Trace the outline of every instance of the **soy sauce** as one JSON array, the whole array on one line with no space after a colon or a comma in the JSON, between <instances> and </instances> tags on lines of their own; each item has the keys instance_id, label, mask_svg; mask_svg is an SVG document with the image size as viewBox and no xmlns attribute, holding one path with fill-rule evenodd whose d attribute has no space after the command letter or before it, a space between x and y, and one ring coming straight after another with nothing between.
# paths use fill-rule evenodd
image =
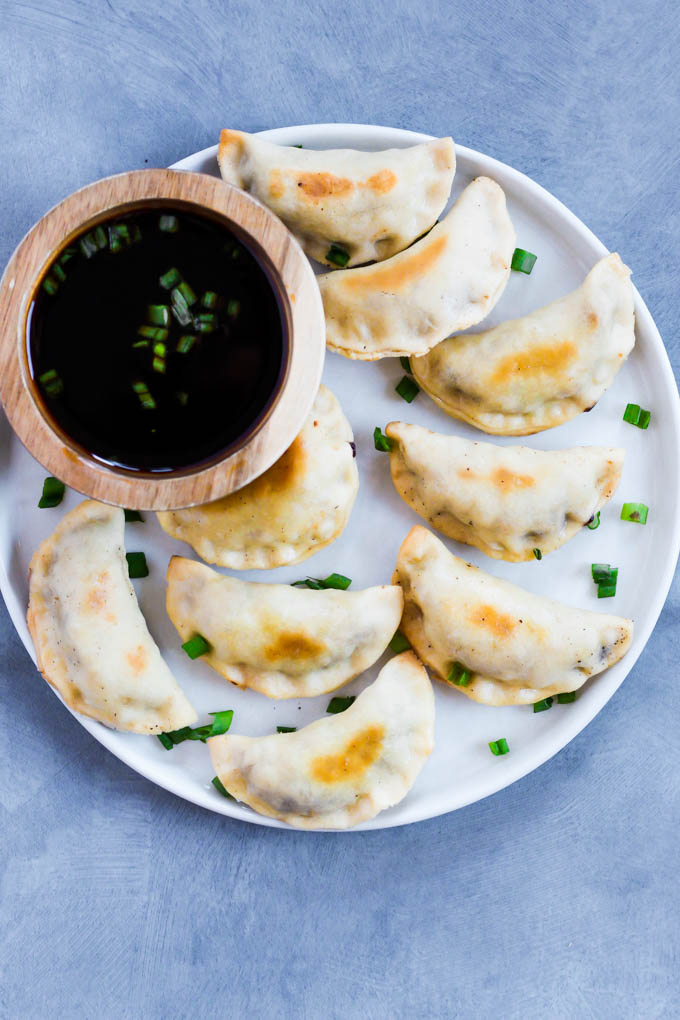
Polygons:
<instances>
[{"instance_id":1,"label":"soy sauce","mask_svg":"<svg viewBox=\"0 0 680 1020\"><path fill-rule=\"evenodd\" d=\"M173 472L206 462L238 444L264 416L281 385L288 341L280 299L264 268L250 250L219 221L166 205L109 220L77 237L52 263L29 310L28 347L30 370L55 425L98 460L133 471Z\"/></svg>"}]
</instances>

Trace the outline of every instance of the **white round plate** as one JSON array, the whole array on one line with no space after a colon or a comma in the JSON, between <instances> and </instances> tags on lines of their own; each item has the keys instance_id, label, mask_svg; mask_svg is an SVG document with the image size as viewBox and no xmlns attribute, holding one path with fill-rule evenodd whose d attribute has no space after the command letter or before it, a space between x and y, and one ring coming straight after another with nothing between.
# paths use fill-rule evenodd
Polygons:
<instances>
[{"instance_id":1,"label":"white round plate","mask_svg":"<svg viewBox=\"0 0 680 1020\"><path fill-rule=\"evenodd\" d=\"M485 708L437 681L435 749L410 793L401 803L358 829L401 825L445 813L490 795L535 769L568 743L602 708L634 665L655 625L670 586L680 543L679 505L680 415L677 389L662 340L645 305L636 293L637 343L633 353L594 410L558 428L519 441L541 449L597 444L625 446L627 454L620 487L602 514L599 531L586 530L540 562L510 564L487 558L477 550L447 542L454 551L491 573L578 607L618 614L635 619L635 639L625 659L585 685L575 702L535 715L530 707ZM480 434L443 414L422 392L410 406L393 391L404 372L396 358L362 364L328 353L323 379L338 397L354 429L361 483L349 526L336 542L298 566L240 574L249 580L283 582L337 571L352 577L354 590L390 581L399 544L418 519L393 490L387 457L373 450L373 427L398 419L476 439ZM526 176L478 152L457 145L458 164L451 200L477 175L489 175L504 188L519 245L539 255L531 276L514 272L494 312L479 329L528 312L574 289L607 249L569 210ZM140 604L161 650L205 722L209 711L234 708L234 733L271 734L279 724L300 726L324 715L329 696L301 701L271 701L258 694L233 688L203 663L188 661L164 609L165 570L171 553L194 555L191 549L166 537L151 513L143 524L126 525L127 549L145 551L151 576L135 583ZM0 586L17 631L32 656L33 652L25 621L28 564L33 551L81 497L70 491L59 509L37 510L44 472L16 440L3 417L0 438ZM75 716L92 735L130 767L161 786L210 810L257 824L282 825L220 796L210 784L213 773L206 746L188 741L168 753L157 739L115 732L85 717ZM261 133L272 142L318 148L378 149L414 145L430 136L385 127L333 124L285 128ZM589 570L592 561L606 561L620 568L616 598L599 604ZM174 164L178 168L217 174L216 145ZM652 410L651 426L644 432L622 421L622 413L629 400ZM619 521L623 501L642 501L650 507L647 526ZM374 679L384 660L343 690L354 694ZM487 741L505 736L511 753L498 758L491 755ZM482 436L504 446L518 440ZM621 251L622 260L634 262L634 252Z\"/></svg>"}]
</instances>

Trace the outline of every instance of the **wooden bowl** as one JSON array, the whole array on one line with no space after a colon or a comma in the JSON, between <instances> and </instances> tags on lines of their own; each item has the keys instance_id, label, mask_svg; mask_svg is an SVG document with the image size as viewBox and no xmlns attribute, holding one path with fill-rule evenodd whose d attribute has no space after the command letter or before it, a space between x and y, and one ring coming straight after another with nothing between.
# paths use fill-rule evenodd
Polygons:
<instances>
[{"instance_id":1,"label":"wooden bowl","mask_svg":"<svg viewBox=\"0 0 680 1020\"><path fill-rule=\"evenodd\" d=\"M50 210L27 234L13 254L0 281L0 397L10 423L25 447L48 471L79 492L104 502L135 509L171 509L209 502L238 489L269 468L299 434L319 386L325 350L325 327L321 296L311 267L301 248L280 220L254 198L216 178L191 172L155 169L129 172L106 178L79 190ZM55 256L78 234L119 213L167 202L219 219L255 253L278 291L287 323L288 353L279 388L266 414L242 440L239 446L205 464L160 475L121 469L101 463L60 430L48 414L28 368L27 317L33 298Z\"/></svg>"}]
</instances>

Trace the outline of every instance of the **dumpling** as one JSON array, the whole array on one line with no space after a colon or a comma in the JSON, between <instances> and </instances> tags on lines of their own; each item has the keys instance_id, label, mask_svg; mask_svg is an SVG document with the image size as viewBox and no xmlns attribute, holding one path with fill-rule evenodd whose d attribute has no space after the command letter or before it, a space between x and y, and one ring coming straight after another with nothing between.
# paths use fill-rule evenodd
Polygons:
<instances>
[{"instance_id":1,"label":"dumpling","mask_svg":"<svg viewBox=\"0 0 680 1020\"><path fill-rule=\"evenodd\" d=\"M450 333L476 324L488 314L501 296L508 279L515 238L502 189L490 178L480 177L467 186L445 218L424 237L407 250L380 264L328 274L318 279L325 310L327 347L352 359L373 360L389 356L424 354Z\"/></svg>"},{"instance_id":2,"label":"dumpling","mask_svg":"<svg viewBox=\"0 0 680 1020\"><path fill-rule=\"evenodd\" d=\"M253 689L273 698L310 697L332 691L371 666L385 650L398 627L403 607L403 595L399 586L379 586L360 591L314 590L282 584L253 583L218 574L206 565L180 557L172 557L168 570L167 611L183 641L199 632L213 647L202 659L233 684Z\"/></svg>"},{"instance_id":3,"label":"dumpling","mask_svg":"<svg viewBox=\"0 0 680 1020\"><path fill-rule=\"evenodd\" d=\"M153 641L140 610L129 577L124 545L124 510L88 500L71 511L36 551L30 564L30 597L27 618L37 657L38 666L45 679L55 687L70 708L114 728L141 734L155 734L193 724L198 715L185 697Z\"/></svg>"},{"instance_id":4,"label":"dumpling","mask_svg":"<svg viewBox=\"0 0 680 1020\"><path fill-rule=\"evenodd\" d=\"M224 129L221 133L218 154L219 169L225 181L252 194L276 213L299 240L306 253L321 263L336 265L327 255L335 244L350 256L347 266L384 259L402 250L431 227L447 203L455 171L455 151L452 139L447 137L406 148L374 152L340 149L321 151L277 145L245 132Z\"/></svg>"},{"instance_id":5,"label":"dumpling","mask_svg":"<svg viewBox=\"0 0 680 1020\"><path fill-rule=\"evenodd\" d=\"M412 359L411 368L418 383L447 413L489 433L500 435L526 435L554 427L595 406L634 346L634 310L630 271L614 253L594 265L581 287L565 297L520 319L508 321L485 332L447 338L423 357Z\"/></svg>"},{"instance_id":6,"label":"dumpling","mask_svg":"<svg viewBox=\"0 0 680 1020\"><path fill-rule=\"evenodd\" d=\"M426 671L410 651L390 659L377 678L345 712L320 719L294 733L255 737L226 734L208 740L213 765L221 782L234 797L265 816L277 818L301 829L343 829L375 817L379 812L400 802L411 788L433 746L434 696Z\"/></svg>"},{"instance_id":7,"label":"dumpling","mask_svg":"<svg viewBox=\"0 0 680 1020\"><path fill-rule=\"evenodd\" d=\"M273 466L245 487L217 501L197 507L157 513L160 524L169 535L190 544L201 557L208 562L235 569L265 569L300 562L331 543L344 530L358 490L359 479L354 452L352 430L335 396L323 384L302 430L289 448Z\"/></svg>"},{"instance_id":8,"label":"dumpling","mask_svg":"<svg viewBox=\"0 0 680 1020\"><path fill-rule=\"evenodd\" d=\"M420 658L444 680L464 669L469 673L469 683L458 688L475 701L494 706L530 704L549 696L578 689L591 676L598 674L621 659L628 649L634 632L632 620L573 608L551 599L538 596L510 583L494 577L449 553L443 543L423 527L417 526L410 531L400 549L393 581L403 587L405 603L401 629Z\"/></svg>"},{"instance_id":9,"label":"dumpling","mask_svg":"<svg viewBox=\"0 0 680 1020\"><path fill-rule=\"evenodd\" d=\"M535 547L544 555L560 547L578 532L612 496L619 482L625 454L623 449L592 446L550 451L535 450L520 446L505 447L439 434L415 425L393 422L384 429L391 442L390 465L394 487L407 504L445 536L478 548L491 557L514 562L533 558Z\"/></svg>"}]
</instances>

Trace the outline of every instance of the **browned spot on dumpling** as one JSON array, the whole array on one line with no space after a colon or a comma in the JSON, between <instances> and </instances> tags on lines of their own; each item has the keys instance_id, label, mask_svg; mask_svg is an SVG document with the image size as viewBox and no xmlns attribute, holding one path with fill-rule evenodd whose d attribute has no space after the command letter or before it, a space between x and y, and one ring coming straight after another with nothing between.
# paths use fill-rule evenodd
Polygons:
<instances>
[{"instance_id":1,"label":"browned spot on dumpling","mask_svg":"<svg viewBox=\"0 0 680 1020\"><path fill-rule=\"evenodd\" d=\"M491 378L492 382L500 385L510 382L514 376L520 374L531 377L543 374L558 377L567 369L569 365L577 356L577 349L571 341L565 341L561 343L536 346L507 356L500 361Z\"/></svg>"},{"instance_id":2,"label":"browned spot on dumpling","mask_svg":"<svg viewBox=\"0 0 680 1020\"><path fill-rule=\"evenodd\" d=\"M535 477L524 475L518 475L503 467L499 467L492 474L491 479L494 485L504 488L526 488L535 485Z\"/></svg>"},{"instance_id":3,"label":"browned spot on dumpling","mask_svg":"<svg viewBox=\"0 0 680 1020\"><path fill-rule=\"evenodd\" d=\"M449 238L443 234L412 254L407 254L395 264L385 264L372 267L365 273L347 274L342 281L346 289L358 292L366 290L371 291L382 290L390 292L400 291L429 271L441 259Z\"/></svg>"},{"instance_id":4,"label":"browned spot on dumpling","mask_svg":"<svg viewBox=\"0 0 680 1020\"><path fill-rule=\"evenodd\" d=\"M371 176L366 182L362 182L360 186L374 191L379 194L385 194L394 188L397 183L397 177L392 171L385 169Z\"/></svg>"},{"instance_id":5,"label":"browned spot on dumpling","mask_svg":"<svg viewBox=\"0 0 680 1020\"><path fill-rule=\"evenodd\" d=\"M109 576L108 571L104 571L98 575L95 582L89 590L86 599L86 609L90 612L97 614L101 613L106 607L109 596Z\"/></svg>"},{"instance_id":6,"label":"browned spot on dumpling","mask_svg":"<svg viewBox=\"0 0 680 1020\"><path fill-rule=\"evenodd\" d=\"M148 654L145 648L140 644L133 650L126 653L126 659L133 673L138 674L144 671L148 664Z\"/></svg>"},{"instance_id":7,"label":"browned spot on dumpling","mask_svg":"<svg viewBox=\"0 0 680 1020\"><path fill-rule=\"evenodd\" d=\"M264 654L268 661L276 663L282 660L313 660L327 650L325 644L300 632L289 631L280 633L273 642L264 648Z\"/></svg>"},{"instance_id":8,"label":"browned spot on dumpling","mask_svg":"<svg viewBox=\"0 0 680 1020\"><path fill-rule=\"evenodd\" d=\"M271 198L276 199L280 198L284 195L285 188L281 172L278 170L272 170L270 174L269 185L269 194Z\"/></svg>"},{"instance_id":9,"label":"browned spot on dumpling","mask_svg":"<svg viewBox=\"0 0 680 1020\"><path fill-rule=\"evenodd\" d=\"M591 329L592 330L596 329L598 325L599 321L597 314L593 312L588 312L588 323Z\"/></svg>"},{"instance_id":10,"label":"browned spot on dumpling","mask_svg":"<svg viewBox=\"0 0 680 1020\"><path fill-rule=\"evenodd\" d=\"M489 630L495 637L509 637L512 633L517 625L517 621L511 617L495 610L493 606L481 604L474 608L468 618L470 622L482 628Z\"/></svg>"},{"instance_id":11,"label":"browned spot on dumpling","mask_svg":"<svg viewBox=\"0 0 680 1020\"><path fill-rule=\"evenodd\" d=\"M447 139L442 139L438 145L432 148L432 155L435 168L439 170L448 170L451 166L451 150Z\"/></svg>"},{"instance_id":12,"label":"browned spot on dumpling","mask_svg":"<svg viewBox=\"0 0 680 1020\"><path fill-rule=\"evenodd\" d=\"M311 775L319 782L333 784L360 778L377 759L382 749L385 730L383 726L376 725L369 727L351 739L342 751L316 758L311 764Z\"/></svg>"},{"instance_id":13,"label":"browned spot on dumpling","mask_svg":"<svg viewBox=\"0 0 680 1020\"><path fill-rule=\"evenodd\" d=\"M304 476L307 462L307 453L304 439L299 435L291 445L268 471L236 492L200 507L206 518L219 517L229 509L251 504L256 508L258 500L269 499L272 495L283 496L286 490L292 489L299 477Z\"/></svg>"},{"instance_id":14,"label":"browned spot on dumpling","mask_svg":"<svg viewBox=\"0 0 680 1020\"><path fill-rule=\"evenodd\" d=\"M222 158L226 153L227 149L233 149L233 155L237 160L241 157L243 150L243 141L240 133L227 129L223 129L220 134L219 157Z\"/></svg>"},{"instance_id":15,"label":"browned spot on dumpling","mask_svg":"<svg viewBox=\"0 0 680 1020\"><path fill-rule=\"evenodd\" d=\"M345 197L353 191L355 186L350 179L336 176L327 172L311 172L297 174L297 183L304 197L312 201L322 198L335 197Z\"/></svg>"}]
</instances>

